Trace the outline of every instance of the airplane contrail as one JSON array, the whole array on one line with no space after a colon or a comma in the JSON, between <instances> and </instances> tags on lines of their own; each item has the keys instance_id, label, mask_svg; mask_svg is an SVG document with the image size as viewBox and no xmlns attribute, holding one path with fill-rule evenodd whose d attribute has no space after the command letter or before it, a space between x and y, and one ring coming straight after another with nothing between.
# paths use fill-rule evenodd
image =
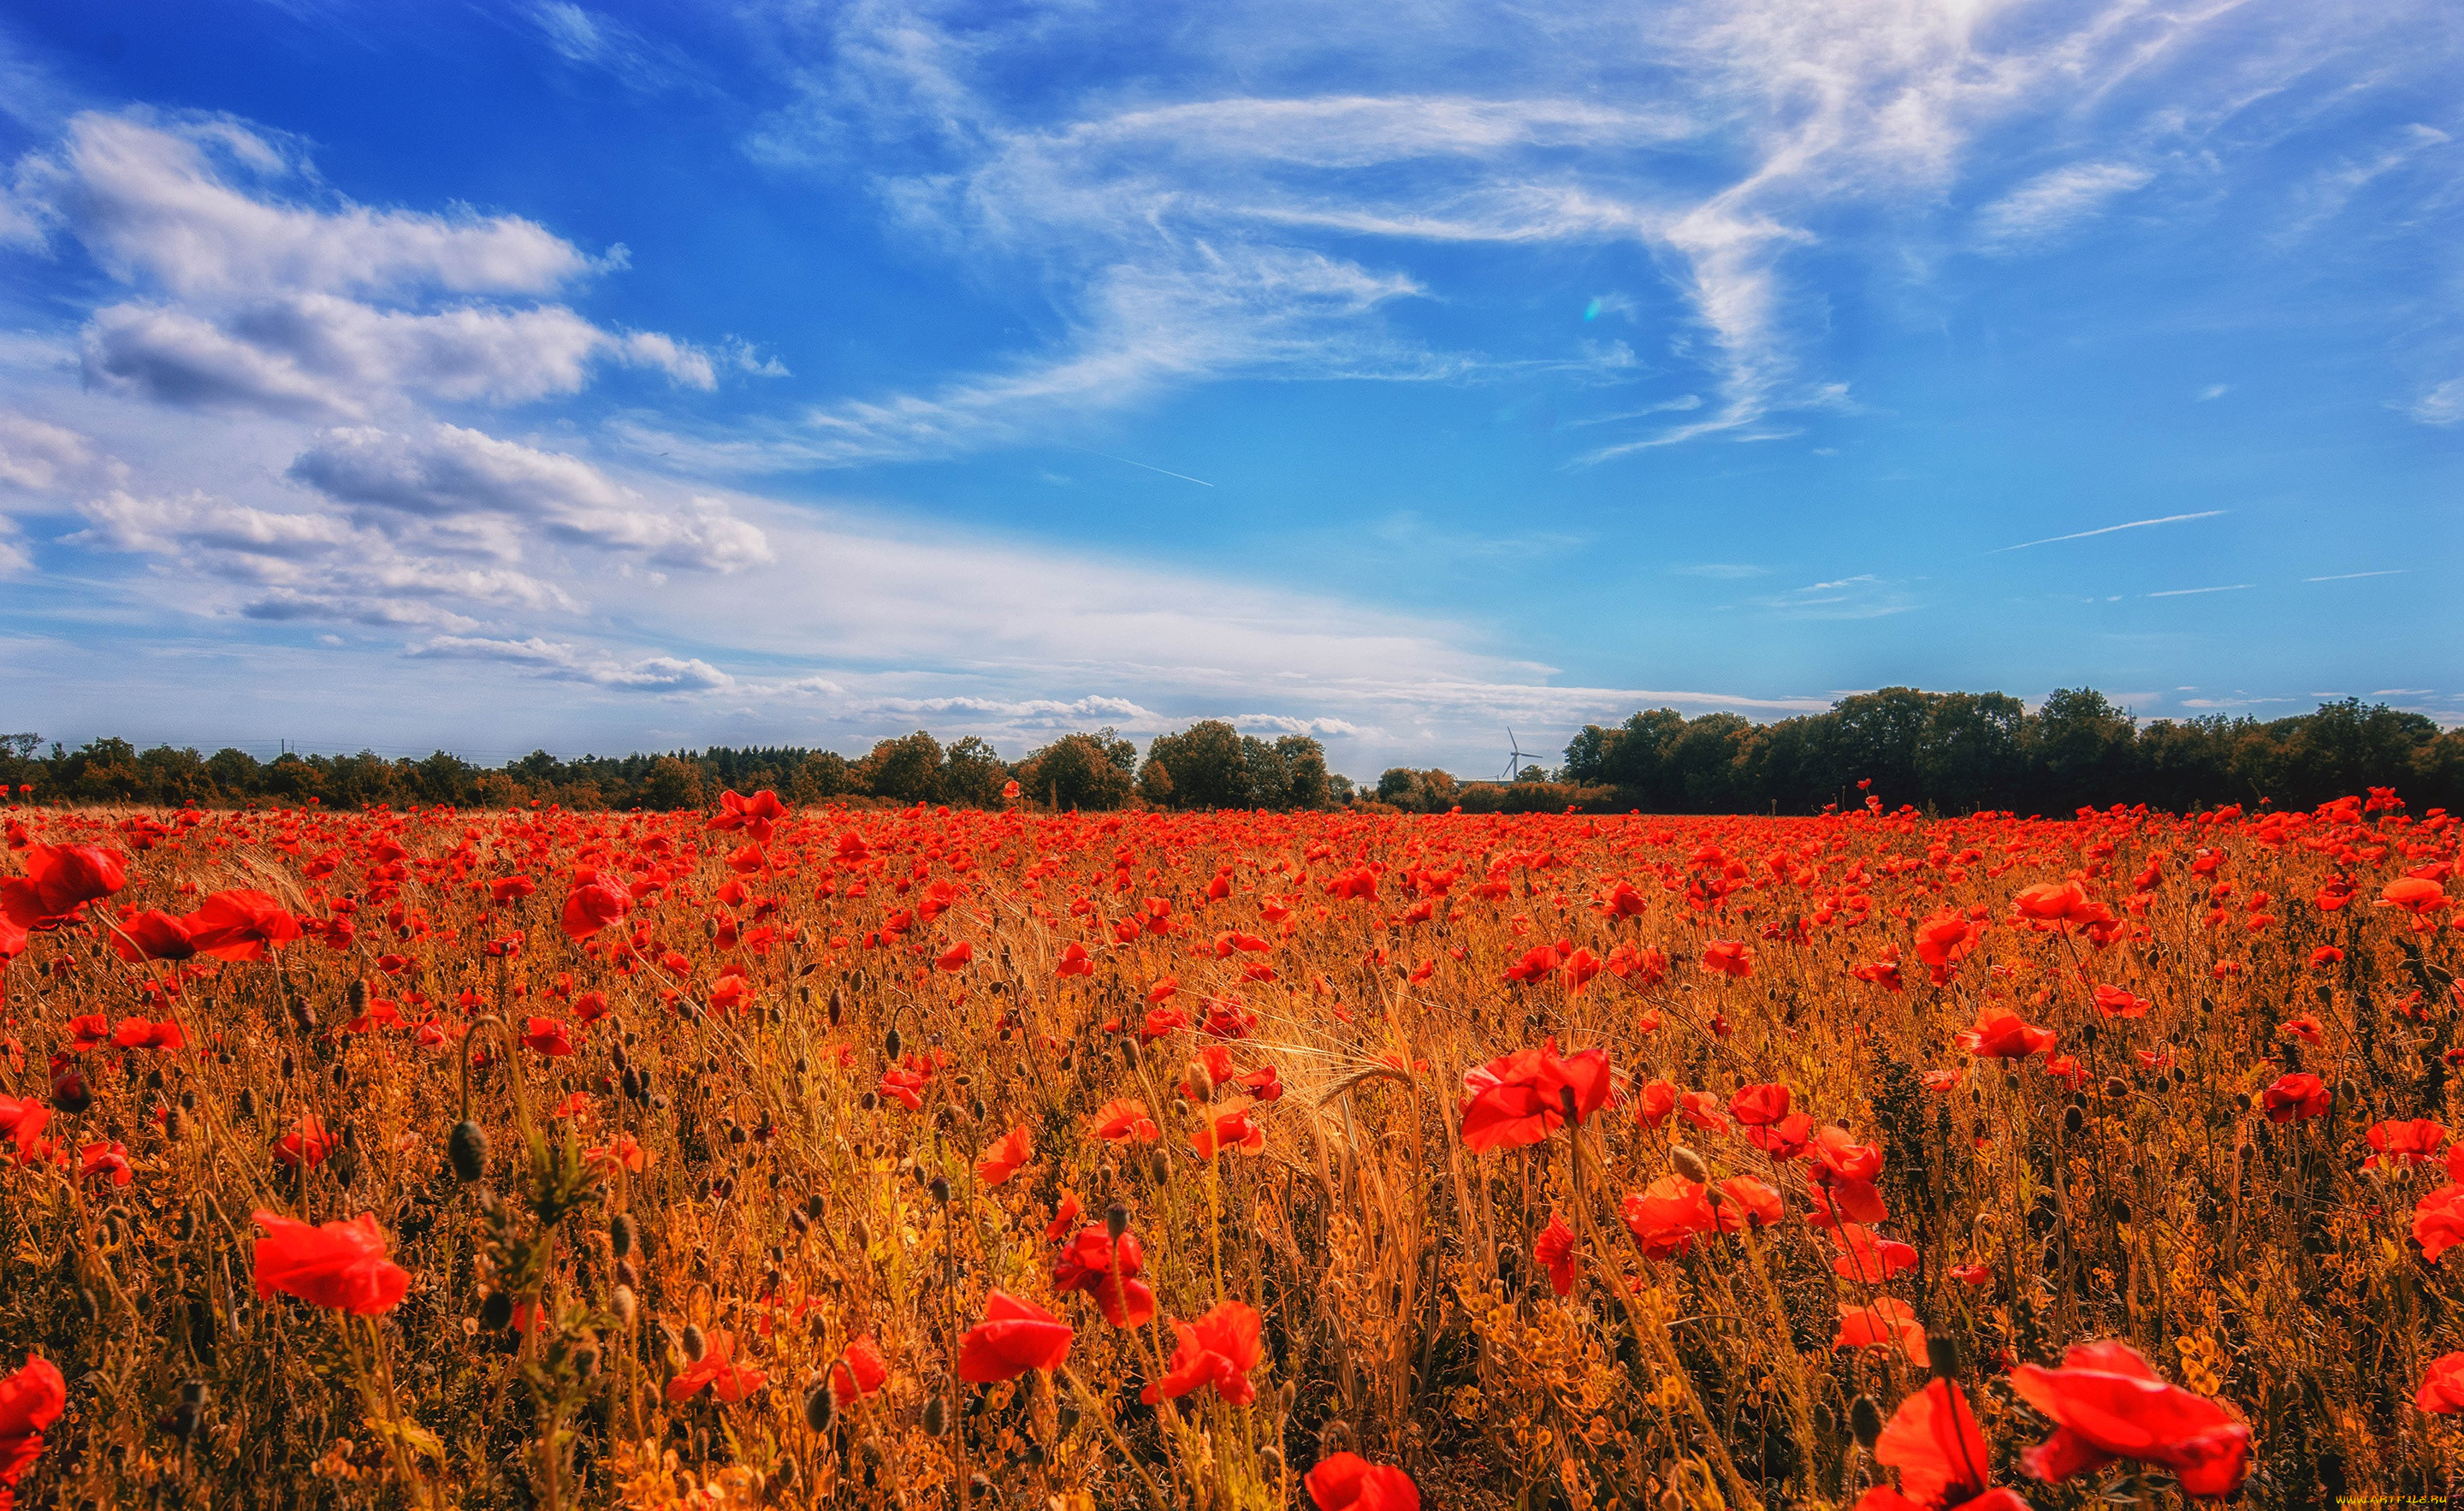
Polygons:
<instances>
[{"instance_id":1,"label":"airplane contrail","mask_svg":"<svg viewBox=\"0 0 2464 1511\"><path fill-rule=\"evenodd\" d=\"M1986 554L1997 554L2045 544L2079 539L2121 531L2217 516L2229 512L2222 509L2140 520L1998 548Z\"/></svg>"},{"instance_id":2,"label":"airplane contrail","mask_svg":"<svg viewBox=\"0 0 2464 1511\"><path fill-rule=\"evenodd\" d=\"M1216 486L1210 482L1139 462L1078 446L1070 446L1067 449L1077 450L1186 481L1201 486L1212 488Z\"/></svg>"}]
</instances>

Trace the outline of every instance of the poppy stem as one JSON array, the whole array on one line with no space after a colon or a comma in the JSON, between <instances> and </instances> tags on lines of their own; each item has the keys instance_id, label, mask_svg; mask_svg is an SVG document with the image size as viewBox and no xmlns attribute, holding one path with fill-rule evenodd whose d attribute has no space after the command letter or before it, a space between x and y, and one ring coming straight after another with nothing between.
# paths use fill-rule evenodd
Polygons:
<instances>
[{"instance_id":1,"label":"poppy stem","mask_svg":"<svg viewBox=\"0 0 2464 1511\"><path fill-rule=\"evenodd\" d=\"M1072 1370L1065 1367L1059 1371L1078 1393L1091 1414L1126 1463L1136 1476L1155 1511L1170 1511L1171 1504L1141 1463L1136 1458L1112 1424L1106 1407Z\"/></svg>"}]
</instances>

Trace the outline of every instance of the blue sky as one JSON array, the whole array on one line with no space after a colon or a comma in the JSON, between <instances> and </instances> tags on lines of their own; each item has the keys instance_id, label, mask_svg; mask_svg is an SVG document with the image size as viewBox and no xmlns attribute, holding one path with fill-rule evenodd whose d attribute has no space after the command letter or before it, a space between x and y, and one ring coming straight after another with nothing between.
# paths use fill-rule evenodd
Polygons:
<instances>
[{"instance_id":1,"label":"blue sky","mask_svg":"<svg viewBox=\"0 0 2464 1511\"><path fill-rule=\"evenodd\" d=\"M1865 688L2103 689L2145 716L2291 712L2351 692L2462 721L2464 405L2464 31L2435 3L1550 5L734 5L14 4L0 15L0 723L58 737L504 756L726 742L863 746L910 728L986 735L1011 757L1076 727L1145 735L1205 716L1322 737L1341 771L1438 763L1470 774L1642 705L1778 716Z\"/></svg>"}]
</instances>

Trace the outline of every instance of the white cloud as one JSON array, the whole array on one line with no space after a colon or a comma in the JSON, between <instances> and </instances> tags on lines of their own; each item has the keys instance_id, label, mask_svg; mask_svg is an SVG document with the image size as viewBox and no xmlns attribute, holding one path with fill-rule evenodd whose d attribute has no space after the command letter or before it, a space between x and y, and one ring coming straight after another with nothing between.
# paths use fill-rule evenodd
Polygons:
<instances>
[{"instance_id":1,"label":"white cloud","mask_svg":"<svg viewBox=\"0 0 2464 1511\"><path fill-rule=\"evenodd\" d=\"M38 154L20 168L32 196L50 206L100 263L125 282L151 282L183 298L220 301L310 293L385 295L437 288L459 294L545 295L607 265L526 219L375 209L340 199L324 209L247 191L233 178L314 185L306 164L290 144L228 118L116 116L89 112L74 119L57 154Z\"/></svg>"},{"instance_id":2,"label":"white cloud","mask_svg":"<svg viewBox=\"0 0 2464 1511\"><path fill-rule=\"evenodd\" d=\"M702 660L660 655L626 661L535 637L517 641L442 635L407 646L407 655L504 662L530 668L554 679L576 681L616 690L671 693L738 690L737 680Z\"/></svg>"},{"instance_id":3,"label":"white cloud","mask_svg":"<svg viewBox=\"0 0 2464 1511\"><path fill-rule=\"evenodd\" d=\"M1976 232L1986 249L2004 252L2025 251L2062 235L2103 212L2109 203L2152 182L2153 172L2136 164L2110 162L2073 164L2037 176L1979 210Z\"/></svg>"},{"instance_id":4,"label":"white cloud","mask_svg":"<svg viewBox=\"0 0 2464 1511\"><path fill-rule=\"evenodd\" d=\"M1820 582L1769 596L1755 601L1756 605L1797 619L1821 620L1859 620L1883 617L1908 611L1918 606L1903 585L1869 573Z\"/></svg>"},{"instance_id":5,"label":"white cloud","mask_svg":"<svg viewBox=\"0 0 2464 1511\"><path fill-rule=\"evenodd\" d=\"M83 114L73 120L57 151L29 155L16 174L23 213L62 229L140 297L98 309L83 337L88 381L129 396L173 405L326 421L365 419L419 400L503 406L575 393L606 362L657 372L678 386L711 391L724 371L774 375L785 370L736 338L706 349L659 332L605 330L559 303L504 304L506 296L542 296L622 263L621 250L596 258L522 217L375 209L324 194L312 204L279 197L277 187L316 187L311 166L290 142L226 118Z\"/></svg>"},{"instance_id":6,"label":"white cloud","mask_svg":"<svg viewBox=\"0 0 2464 1511\"><path fill-rule=\"evenodd\" d=\"M760 530L737 518L719 500L696 499L684 511L657 510L639 493L578 457L535 449L459 427L440 425L416 437L365 427L329 430L295 461L289 474L339 502L362 508L361 519L394 534L407 522L467 524L473 516L495 515L533 527L554 539L637 554L657 564L724 572L769 559L770 550Z\"/></svg>"},{"instance_id":7,"label":"white cloud","mask_svg":"<svg viewBox=\"0 0 2464 1511\"><path fill-rule=\"evenodd\" d=\"M2423 424L2439 427L2453 426L2464 420L2464 378L2449 379L2427 390L2409 403L2400 406L2407 415Z\"/></svg>"},{"instance_id":8,"label":"white cloud","mask_svg":"<svg viewBox=\"0 0 2464 1511\"><path fill-rule=\"evenodd\" d=\"M15 409L0 407L0 483L32 493L48 493L83 485L108 471L91 437Z\"/></svg>"}]
</instances>

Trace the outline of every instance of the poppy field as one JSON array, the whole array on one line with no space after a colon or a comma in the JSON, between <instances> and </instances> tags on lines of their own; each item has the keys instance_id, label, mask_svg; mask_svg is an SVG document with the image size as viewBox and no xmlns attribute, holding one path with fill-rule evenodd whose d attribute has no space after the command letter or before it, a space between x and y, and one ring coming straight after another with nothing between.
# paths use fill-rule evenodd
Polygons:
<instances>
[{"instance_id":1,"label":"poppy field","mask_svg":"<svg viewBox=\"0 0 2464 1511\"><path fill-rule=\"evenodd\" d=\"M764 791L699 812L13 809L0 869L0 1506L802 1506L1131 1508L2067 1507L2450 1495L2464 1459L2464 1109L2458 821L2380 789L2304 812L2087 810L2058 821L1861 808L1799 818L1047 811L1018 800L997 808L789 806Z\"/></svg>"}]
</instances>

